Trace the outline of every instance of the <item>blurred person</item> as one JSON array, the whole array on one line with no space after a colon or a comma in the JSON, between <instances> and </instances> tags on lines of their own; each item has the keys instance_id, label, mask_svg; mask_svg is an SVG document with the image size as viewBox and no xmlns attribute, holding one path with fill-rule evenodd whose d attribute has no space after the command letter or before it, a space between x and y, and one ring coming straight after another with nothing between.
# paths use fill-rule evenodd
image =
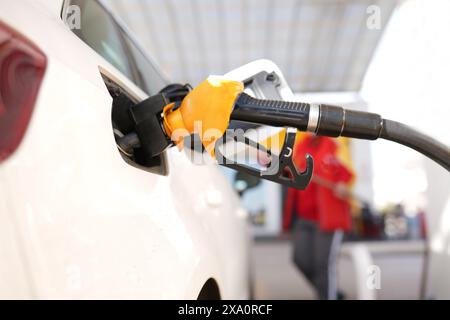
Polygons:
<instances>
[{"instance_id":1,"label":"blurred person","mask_svg":"<svg viewBox=\"0 0 450 320\"><path fill-rule=\"evenodd\" d=\"M312 181L306 190L288 189L284 211L283 230L292 229L293 255L293 261L297 267L304 275L317 291L318 298L322 300L333 300L337 298L337 275L336 268L338 252L343 238L343 233L351 230L352 219L350 211L349 196L349 186L355 176L338 157L338 146L335 140L327 137L323 137L307 134L302 140L297 142L294 151L293 159L298 169L302 171L305 167L305 156L308 152L314 158L314 168Z\"/></svg>"}]
</instances>

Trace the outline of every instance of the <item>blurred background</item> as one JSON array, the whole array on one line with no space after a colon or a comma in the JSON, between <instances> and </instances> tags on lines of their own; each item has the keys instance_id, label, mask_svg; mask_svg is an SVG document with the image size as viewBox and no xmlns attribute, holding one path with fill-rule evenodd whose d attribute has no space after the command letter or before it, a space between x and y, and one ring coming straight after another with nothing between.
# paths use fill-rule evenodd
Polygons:
<instances>
[{"instance_id":1,"label":"blurred background","mask_svg":"<svg viewBox=\"0 0 450 320\"><path fill-rule=\"evenodd\" d=\"M275 62L280 68L298 99L307 102L339 104L352 109L367 110L381 114L386 118L399 120L450 144L449 120L450 82L450 18L450 1L444 0L276 0L107 0L109 5L133 32L171 81L195 85L211 74L223 74L255 59L266 58ZM446 171L418 153L393 143L383 141L371 142L352 140L347 142L350 153L349 165L356 175L353 192L361 200L352 206L353 230L346 237L339 256L339 288L347 299L365 298L406 299L450 297L450 278L441 276L450 266L450 180ZM254 256L254 297L262 299L315 299L315 293L291 262L289 241L281 229L282 214L286 190L270 182L263 181L242 193L242 202L250 214L255 241ZM367 266L378 265L382 274L380 290L366 290ZM226 172L232 184L236 183L234 173Z\"/></svg>"}]
</instances>

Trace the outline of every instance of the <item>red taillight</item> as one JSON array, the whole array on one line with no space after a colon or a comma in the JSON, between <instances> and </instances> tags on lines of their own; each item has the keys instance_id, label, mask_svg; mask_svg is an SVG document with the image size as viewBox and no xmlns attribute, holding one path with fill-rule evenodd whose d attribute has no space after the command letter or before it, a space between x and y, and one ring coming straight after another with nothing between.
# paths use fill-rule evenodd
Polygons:
<instances>
[{"instance_id":1,"label":"red taillight","mask_svg":"<svg viewBox=\"0 0 450 320\"><path fill-rule=\"evenodd\" d=\"M0 24L0 162L8 157L19 145L27 127L44 73L46 65L46 58L43 53L25 38L1 23Z\"/></svg>"}]
</instances>

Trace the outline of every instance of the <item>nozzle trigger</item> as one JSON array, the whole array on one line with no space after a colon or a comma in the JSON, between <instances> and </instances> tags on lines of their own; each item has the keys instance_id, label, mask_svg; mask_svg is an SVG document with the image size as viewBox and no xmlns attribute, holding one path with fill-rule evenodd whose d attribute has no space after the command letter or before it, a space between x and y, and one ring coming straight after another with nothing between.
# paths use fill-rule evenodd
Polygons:
<instances>
[{"instance_id":1,"label":"nozzle trigger","mask_svg":"<svg viewBox=\"0 0 450 320\"><path fill-rule=\"evenodd\" d=\"M269 150L260 144L246 137L237 135L235 131L230 134L223 135L223 139L216 141L215 151L216 157L220 165L255 176L278 183L282 184L286 186L302 190L306 188L311 180L313 169L313 159L308 153L306 156L306 169L299 173L292 159L296 134L297 130L293 128L287 128L285 138L282 149L279 155L274 154ZM266 153L271 160L266 170L260 170L249 165L237 162L224 156L220 150L226 140L245 143L247 146L255 148L260 152Z\"/></svg>"}]
</instances>

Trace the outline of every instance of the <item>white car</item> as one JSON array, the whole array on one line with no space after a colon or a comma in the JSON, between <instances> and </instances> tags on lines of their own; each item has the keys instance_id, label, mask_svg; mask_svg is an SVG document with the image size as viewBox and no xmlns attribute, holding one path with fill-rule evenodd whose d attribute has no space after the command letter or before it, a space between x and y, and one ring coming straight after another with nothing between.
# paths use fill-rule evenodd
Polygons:
<instances>
[{"instance_id":1,"label":"white car","mask_svg":"<svg viewBox=\"0 0 450 320\"><path fill-rule=\"evenodd\" d=\"M244 299L249 297L249 237L246 212L239 206L239 199L216 165L193 165L184 153L172 147L163 155L151 161L142 161L120 154L113 136L122 134L120 120L112 118L112 108L125 108L157 92L167 83L126 30L100 1L26 0L14 1L0 0L0 298L39 299L79 299L104 298L171 299L222 298ZM72 22L62 18L70 8ZM80 21L76 21L77 7L81 9Z\"/></svg>"}]
</instances>

